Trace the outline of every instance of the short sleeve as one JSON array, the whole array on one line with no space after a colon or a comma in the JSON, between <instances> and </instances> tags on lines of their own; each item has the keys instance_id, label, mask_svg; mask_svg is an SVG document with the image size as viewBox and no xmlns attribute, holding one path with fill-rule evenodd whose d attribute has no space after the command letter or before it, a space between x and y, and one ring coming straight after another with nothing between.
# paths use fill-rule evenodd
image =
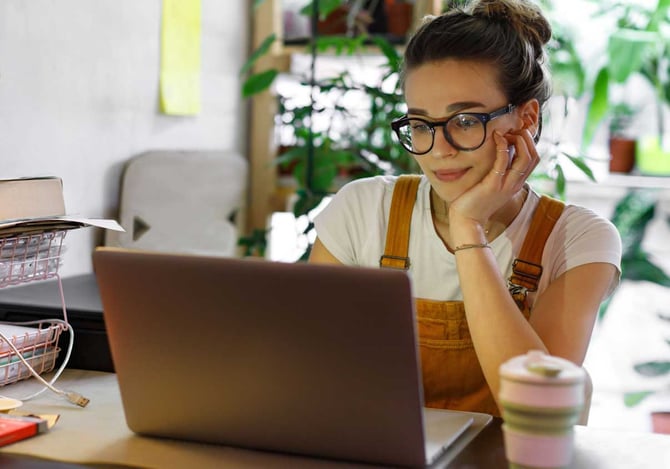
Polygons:
<instances>
[{"instance_id":1,"label":"short sleeve","mask_svg":"<svg viewBox=\"0 0 670 469\"><path fill-rule=\"evenodd\" d=\"M318 238L333 256L345 265L369 265L369 259L365 259L363 255L367 246L371 244L378 244L381 231L383 228L385 198L388 188L389 181L382 177L374 177L352 181L341 188L319 215L316 216L314 222Z\"/></svg>"},{"instance_id":2,"label":"short sleeve","mask_svg":"<svg viewBox=\"0 0 670 469\"><path fill-rule=\"evenodd\" d=\"M622 245L620 236L615 226L608 220L583 207L573 206L567 206L548 241L551 246L550 252L553 253L551 278L555 279L566 271L581 265L592 263L609 263L616 267L618 274L613 279L607 294L611 294L618 286L621 270Z\"/></svg>"}]
</instances>

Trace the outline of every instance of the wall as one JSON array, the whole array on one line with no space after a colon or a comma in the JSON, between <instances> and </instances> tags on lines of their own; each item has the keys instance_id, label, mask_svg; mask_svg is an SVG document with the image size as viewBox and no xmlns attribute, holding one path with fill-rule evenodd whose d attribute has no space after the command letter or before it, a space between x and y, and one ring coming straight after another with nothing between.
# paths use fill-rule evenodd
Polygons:
<instances>
[{"instance_id":1,"label":"wall","mask_svg":"<svg viewBox=\"0 0 670 469\"><path fill-rule=\"evenodd\" d=\"M128 158L151 149L212 149L244 152L246 128L243 103L240 99L238 70L246 59L249 18L247 1L202 0L202 50L201 113L194 117L170 117L158 113L161 0L1 0L0 8L0 178L43 175L56 175L63 178L68 213L91 217L116 217L120 174ZM90 254L95 245L101 243L102 235L97 229L87 228L68 233L61 275L67 276L91 271Z\"/></svg>"}]
</instances>

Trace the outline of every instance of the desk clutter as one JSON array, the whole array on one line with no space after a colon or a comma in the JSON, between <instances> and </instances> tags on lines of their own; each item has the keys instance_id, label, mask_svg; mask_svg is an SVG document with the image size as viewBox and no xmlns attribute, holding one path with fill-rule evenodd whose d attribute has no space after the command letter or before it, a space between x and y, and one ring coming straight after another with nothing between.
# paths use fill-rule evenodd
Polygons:
<instances>
[{"instance_id":1,"label":"desk clutter","mask_svg":"<svg viewBox=\"0 0 670 469\"><path fill-rule=\"evenodd\" d=\"M52 386L67 364L74 339L74 331L68 321L67 312L61 280L58 274L64 251L64 239L69 230L87 227L94 227L122 231L122 227L112 220L82 218L67 216L65 209L62 180L55 176L0 180L0 288L11 287L26 283L51 279L57 280L63 318L47 318L21 322L0 322L0 387L31 377L42 380L45 387L63 394L72 403L85 407L89 400L75 393L59 391ZM65 331L69 332L69 341L60 367L48 384L40 375L54 370L59 355L63 350L60 339ZM0 434L3 428L27 427L13 422L0 422ZM26 400L41 394L40 392L21 399Z\"/></svg>"}]
</instances>

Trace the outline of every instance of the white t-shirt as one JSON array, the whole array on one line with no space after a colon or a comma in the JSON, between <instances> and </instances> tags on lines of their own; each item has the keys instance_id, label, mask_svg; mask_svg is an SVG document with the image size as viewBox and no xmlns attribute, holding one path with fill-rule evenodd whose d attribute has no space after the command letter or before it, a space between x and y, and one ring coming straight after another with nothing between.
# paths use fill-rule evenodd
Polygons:
<instances>
[{"instance_id":1,"label":"white t-shirt","mask_svg":"<svg viewBox=\"0 0 670 469\"><path fill-rule=\"evenodd\" d=\"M339 190L332 200L315 219L317 235L325 247L343 264L373 267L379 267L380 258L384 250L392 194L397 178L393 176L378 176L352 181ZM542 260L543 272L536 295L541 294L553 280L566 271L580 265L597 262L612 263L620 271L621 241L617 230L610 221L585 208L568 204L545 244ZM422 176L412 216L409 247L410 266L409 273L412 279L414 297L441 301L462 300L454 255L447 250L434 227L431 214L430 185L426 177ZM540 196L531 189L521 211L503 233L489 243L505 279L510 278L512 261L519 253ZM618 275L610 287L610 294L618 284ZM528 294L531 306L535 295Z\"/></svg>"}]
</instances>

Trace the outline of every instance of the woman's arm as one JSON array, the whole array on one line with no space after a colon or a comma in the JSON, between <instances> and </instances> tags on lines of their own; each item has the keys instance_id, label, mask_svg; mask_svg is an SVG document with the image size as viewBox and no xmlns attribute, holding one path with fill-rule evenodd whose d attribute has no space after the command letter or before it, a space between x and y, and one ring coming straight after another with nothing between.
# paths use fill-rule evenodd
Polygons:
<instances>
[{"instance_id":1,"label":"woman's arm","mask_svg":"<svg viewBox=\"0 0 670 469\"><path fill-rule=\"evenodd\" d=\"M317 237L312 247L309 258L309 262L316 263L321 263L342 264L335 256L330 253Z\"/></svg>"},{"instance_id":2,"label":"woman's arm","mask_svg":"<svg viewBox=\"0 0 670 469\"><path fill-rule=\"evenodd\" d=\"M524 354L531 349L542 350L550 354L563 357L581 365L584 359L599 306L609 290L617 271L615 266L605 263L592 263L576 267L566 272L553 281L536 301L530 321L525 319L512 299L492 253L489 249L470 249L456 252L459 277L469 328L480 364L493 395L496 399L499 387L499 366L513 356Z\"/></svg>"},{"instance_id":3,"label":"woman's arm","mask_svg":"<svg viewBox=\"0 0 670 469\"><path fill-rule=\"evenodd\" d=\"M590 340L592 331L600 305L610 290L610 286L618 274L617 267L608 263L589 263L569 270L554 280L543 293L536 299L530 323L541 338L551 354L565 358L579 365L583 363Z\"/></svg>"}]
</instances>

